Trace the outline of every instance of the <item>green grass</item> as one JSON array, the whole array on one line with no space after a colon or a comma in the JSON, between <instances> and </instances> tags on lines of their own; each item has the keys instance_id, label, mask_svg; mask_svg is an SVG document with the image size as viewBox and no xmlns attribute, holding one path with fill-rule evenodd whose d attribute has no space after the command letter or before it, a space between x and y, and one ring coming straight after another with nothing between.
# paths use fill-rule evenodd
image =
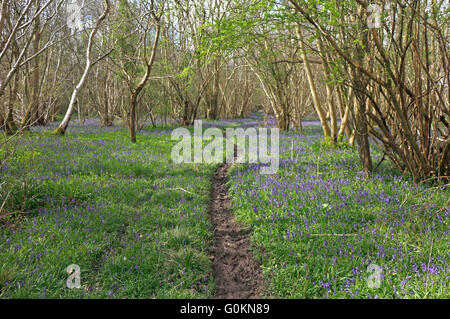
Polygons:
<instances>
[{"instance_id":1,"label":"green grass","mask_svg":"<svg viewBox=\"0 0 450 319\"><path fill-rule=\"evenodd\" d=\"M17 151L0 170L0 200L7 199L1 214L12 213L1 220L0 233L0 298L210 298L215 294L211 269L212 230L208 214L210 183L215 165L173 164L170 158L172 147L176 142L170 140L170 130L162 127L146 128L135 145L129 143L126 130L115 128L83 127L81 131L59 137L44 133L29 133L24 136ZM439 184L417 183L402 175L385 161L370 180L361 176L357 151L348 147L332 148L323 143L319 127L306 127L303 133L289 132L282 134L280 172L271 176L259 174L259 164L232 166L230 183L234 214L244 227L252 229L252 243L256 257L262 265L268 290L268 297L283 298L448 298L448 226L448 208L449 188ZM66 267L75 263L81 267L81 289L68 289ZM368 268L371 263L382 267L382 286L376 289L368 287ZM230 121L219 127L223 129L239 124ZM375 164L381 156L380 151L373 149ZM295 157L291 158L292 139Z\"/></svg>"},{"instance_id":2,"label":"green grass","mask_svg":"<svg viewBox=\"0 0 450 319\"><path fill-rule=\"evenodd\" d=\"M281 160L279 173L271 176L258 175L259 165L237 165L232 168L230 183L234 213L242 223L253 230L252 243L254 251L262 265L269 291L268 296L278 298L450 298L449 287L449 243L448 239L450 190L442 184L435 184L431 190L428 185L414 183L408 177L401 179L388 162L382 164L371 179L362 177L357 151L352 149L326 147L317 131L310 130L300 134L292 131L281 136ZM367 270L371 263L382 267L381 286L377 289L369 287L367 279L372 275ZM374 162L380 159L380 151L373 149ZM291 144L294 140L294 157L291 158Z\"/></svg>"},{"instance_id":3,"label":"green grass","mask_svg":"<svg viewBox=\"0 0 450 319\"><path fill-rule=\"evenodd\" d=\"M170 135L160 134L161 130L139 135L137 145L130 144L125 129L109 133L107 129L93 132L71 133L63 137L55 137L45 133L31 134L30 139L24 142L2 171L1 181L16 188L5 206L12 212L22 212L10 216L0 229L0 298L207 298L215 291L210 272L211 264L209 257L212 238L208 214L210 180L214 167L210 165L173 165L170 160L170 151L174 142L170 142ZM68 289L66 267L75 263L81 267L81 289Z\"/></svg>"}]
</instances>

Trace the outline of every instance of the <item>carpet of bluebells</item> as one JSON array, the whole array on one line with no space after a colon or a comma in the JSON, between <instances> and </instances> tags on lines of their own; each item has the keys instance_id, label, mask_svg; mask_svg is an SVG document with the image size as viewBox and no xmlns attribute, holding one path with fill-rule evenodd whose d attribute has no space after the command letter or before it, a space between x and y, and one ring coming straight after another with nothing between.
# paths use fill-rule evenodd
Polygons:
<instances>
[{"instance_id":1,"label":"carpet of bluebells","mask_svg":"<svg viewBox=\"0 0 450 319\"><path fill-rule=\"evenodd\" d=\"M61 138L46 133L52 128L37 128L23 140L15 154L1 169L1 180L17 186L9 200L17 202L7 204L12 207L24 207L20 222L12 218L0 224L0 298L206 298L211 296L214 288L210 273L211 263L208 249L213 245L208 213L210 182L214 167L205 165L174 165L169 158L173 144L170 138L171 130L159 128L140 131L137 145L130 144L126 130L120 127L101 128L93 121L78 125L72 125L68 134ZM81 267L81 289L69 289L65 286L69 276L65 269L73 263Z\"/></svg>"},{"instance_id":2,"label":"carpet of bluebells","mask_svg":"<svg viewBox=\"0 0 450 319\"><path fill-rule=\"evenodd\" d=\"M259 175L259 164L235 166L231 174L230 186L233 199L234 211L239 220L253 230L252 240L255 251L262 265L271 296L286 298L450 298L449 237L449 219L450 209L447 205L450 194L448 187L413 182L401 177L389 163L382 162L371 179L364 178L356 150L344 147L338 148L326 147L319 126L308 126L302 133L296 132L284 133L280 138L280 172L275 175ZM374 165L380 161L381 153L374 148Z\"/></svg>"},{"instance_id":3,"label":"carpet of bluebells","mask_svg":"<svg viewBox=\"0 0 450 319\"><path fill-rule=\"evenodd\" d=\"M5 206L21 212L0 222L0 298L210 298L215 294L210 259L213 233L208 216L210 187L214 165L173 164L169 156L174 142L170 140L171 129L147 126L140 132L136 146L129 143L127 133L122 127L101 128L96 120L88 120L82 125L72 124L66 137L58 137L48 134L52 127L36 128L23 139L14 155L0 170L0 185L13 185ZM252 229L252 243L255 253L263 268L269 297L286 298L449 298L449 254L449 189L435 184L413 182L398 173L388 162L382 162L370 180L362 176L356 150L346 147L334 148L322 143L321 128L313 122L304 124L305 131L282 133L280 143L281 149L280 172L274 175L259 175L259 164L232 165L230 187L235 215L245 226ZM254 116L248 118L204 123L204 127L255 127L274 124L272 120ZM81 267L81 289L68 289L66 267L75 263ZM369 285L374 275L381 280L378 288ZM374 148L374 164L380 160L382 154ZM376 265L376 273L368 272L368 265Z\"/></svg>"}]
</instances>

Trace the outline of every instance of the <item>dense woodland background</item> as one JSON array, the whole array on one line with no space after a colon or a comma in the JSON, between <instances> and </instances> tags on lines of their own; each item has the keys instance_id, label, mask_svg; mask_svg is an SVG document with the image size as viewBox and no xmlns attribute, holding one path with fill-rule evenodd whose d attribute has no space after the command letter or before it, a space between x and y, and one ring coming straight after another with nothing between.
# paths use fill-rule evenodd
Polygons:
<instances>
[{"instance_id":1,"label":"dense woodland background","mask_svg":"<svg viewBox=\"0 0 450 319\"><path fill-rule=\"evenodd\" d=\"M351 0L340 1L294 0L287 1L255 0L134 1L128 0L80 1L46 0L3 0L1 6L0 29L0 122L3 131L11 136L36 125L43 126L56 121L60 123L53 134L64 134L72 117L82 122L88 118L97 117L105 127L119 121L128 128L131 141L136 143L136 133L148 119L153 123L192 125L194 120L242 117L255 110L264 110L267 115L273 115L281 130L301 129L304 118L320 119L326 141L332 144L347 143L352 146L356 143L365 174L370 175L373 169L369 139L373 140L384 149L384 155L403 171L417 178L450 175L449 3L444 0L377 1ZM74 3L83 7L79 15L74 13Z\"/></svg>"}]
</instances>

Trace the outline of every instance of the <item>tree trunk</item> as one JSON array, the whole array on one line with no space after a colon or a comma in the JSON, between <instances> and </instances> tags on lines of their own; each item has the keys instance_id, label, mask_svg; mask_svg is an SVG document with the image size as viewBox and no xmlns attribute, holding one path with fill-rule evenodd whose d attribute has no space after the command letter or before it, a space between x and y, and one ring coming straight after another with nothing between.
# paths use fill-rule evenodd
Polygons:
<instances>
[{"instance_id":1,"label":"tree trunk","mask_svg":"<svg viewBox=\"0 0 450 319\"><path fill-rule=\"evenodd\" d=\"M129 122L129 127L130 139L132 143L136 143L137 139L136 138L136 119L137 99L137 92L133 91L131 95L130 101Z\"/></svg>"},{"instance_id":2,"label":"tree trunk","mask_svg":"<svg viewBox=\"0 0 450 319\"><path fill-rule=\"evenodd\" d=\"M322 125L323 131L325 137L330 137L330 128L326 119L326 115L321 106L320 101L318 97L317 90L314 81L311 69L306 53L306 48L303 41L303 36L300 27L297 27L296 30L297 36L299 39L299 43L301 50L301 56L303 60L303 63L307 77L313 99L314 105L319 118Z\"/></svg>"},{"instance_id":3,"label":"tree trunk","mask_svg":"<svg viewBox=\"0 0 450 319\"><path fill-rule=\"evenodd\" d=\"M157 21L156 28L156 34L152 49L150 60L146 64L146 70L145 74L135 89L131 93L130 103L129 120L130 139L132 143L136 143L136 125L137 105L137 101L139 94L145 86L146 83L150 75L151 70L156 56L156 52L159 41L161 28L160 20L161 16L156 16L155 12L152 12L153 18Z\"/></svg>"},{"instance_id":4,"label":"tree trunk","mask_svg":"<svg viewBox=\"0 0 450 319\"><path fill-rule=\"evenodd\" d=\"M355 112L356 122L356 138L358 145L359 154L363 167L363 172L366 177L370 177L372 174L372 161L371 156L367 122L366 119L366 108L367 98L362 94L356 94L358 103L357 103Z\"/></svg>"},{"instance_id":5,"label":"tree trunk","mask_svg":"<svg viewBox=\"0 0 450 319\"><path fill-rule=\"evenodd\" d=\"M39 102L40 82L39 55L33 60L32 87L32 119L33 123L44 125L43 118L43 114L40 114ZM40 37L39 27L40 21L38 16L35 21L35 27L33 45L33 51L35 54L39 51Z\"/></svg>"},{"instance_id":6,"label":"tree trunk","mask_svg":"<svg viewBox=\"0 0 450 319\"><path fill-rule=\"evenodd\" d=\"M322 61L325 77L325 82L327 97L327 101L329 112L331 123L331 129L330 133L333 144L337 142L337 134L338 136L337 127L337 112L335 102L333 96L333 88L330 83L331 79L331 72L329 64L329 57L325 50L324 51L322 40L320 36L317 42L317 46L321 54ZM308 64L308 61L303 62Z\"/></svg>"},{"instance_id":7,"label":"tree trunk","mask_svg":"<svg viewBox=\"0 0 450 319\"><path fill-rule=\"evenodd\" d=\"M351 135L351 132L349 127L350 111L350 103L352 103L354 97L354 93L353 88L348 89L350 92L347 100L347 104L345 105L344 101L344 97L341 89L339 87L338 90L338 101L340 105L344 110L345 108L344 114L341 120L341 125L339 130L338 135L342 135L345 133L350 139Z\"/></svg>"},{"instance_id":8,"label":"tree trunk","mask_svg":"<svg viewBox=\"0 0 450 319\"><path fill-rule=\"evenodd\" d=\"M91 54L94 38L102 22L108 14L110 9L110 4L109 0L104 0L105 4L104 12L102 14L99 18L95 26L91 32L89 38L88 44L86 52L86 64L85 69L81 78L79 82L75 88L74 88L68 108L64 118L56 130L53 131L53 134L60 135L64 135L66 131L75 106L77 100L77 96L79 92L82 88L87 78L89 72L92 65Z\"/></svg>"}]
</instances>

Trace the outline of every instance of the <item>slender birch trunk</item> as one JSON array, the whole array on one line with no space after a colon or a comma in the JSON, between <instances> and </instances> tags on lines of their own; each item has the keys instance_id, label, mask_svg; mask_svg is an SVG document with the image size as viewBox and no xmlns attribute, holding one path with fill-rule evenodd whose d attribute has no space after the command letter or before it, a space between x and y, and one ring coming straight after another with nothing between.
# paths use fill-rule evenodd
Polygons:
<instances>
[{"instance_id":1,"label":"slender birch trunk","mask_svg":"<svg viewBox=\"0 0 450 319\"><path fill-rule=\"evenodd\" d=\"M79 82L75 88L72 94L68 109L63 120L60 124L57 129L53 131L53 134L60 135L64 135L66 131L75 106L77 100L77 96L79 92L82 88L86 80L93 62L91 58L91 53L94 39L97 32L101 24L106 18L110 10L110 0L104 0L105 7L103 12L90 34L87 47L86 54L86 65L82 76Z\"/></svg>"}]
</instances>

